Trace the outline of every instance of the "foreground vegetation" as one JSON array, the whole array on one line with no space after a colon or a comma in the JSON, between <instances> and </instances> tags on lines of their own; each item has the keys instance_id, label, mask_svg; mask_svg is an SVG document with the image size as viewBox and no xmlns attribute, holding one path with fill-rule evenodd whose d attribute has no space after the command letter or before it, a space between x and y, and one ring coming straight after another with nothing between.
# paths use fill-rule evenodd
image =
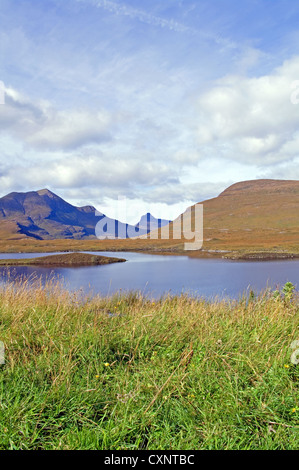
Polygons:
<instances>
[{"instance_id":1,"label":"foreground vegetation","mask_svg":"<svg viewBox=\"0 0 299 470\"><path fill-rule=\"evenodd\" d=\"M5 364L0 366L0 449L121 449L180 450L193 449L296 449L299 445L299 371L291 361L291 343L299 339L299 301L294 295L292 285L286 286L283 292L266 292L257 298L253 293L237 301L214 301L196 300L187 296L169 297L154 302L136 293L126 293L109 298L83 298L81 292L69 293L53 280L43 287L37 279L29 282L12 283L0 288L0 339L5 344Z\"/></svg>"}]
</instances>

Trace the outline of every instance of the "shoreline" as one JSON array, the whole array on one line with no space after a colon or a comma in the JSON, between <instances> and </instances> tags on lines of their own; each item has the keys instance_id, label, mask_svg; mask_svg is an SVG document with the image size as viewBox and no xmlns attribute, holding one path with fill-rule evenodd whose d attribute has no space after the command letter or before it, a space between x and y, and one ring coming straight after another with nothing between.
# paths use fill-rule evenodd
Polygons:
<instances>
[{"instance_id":1,"label":"shoreline","mask_svg":"<svg viewBox=\"0 0 299 470\"><path fill-rule=\"evenodd\" d=\"M0 259L0 266L29 266L33 265L37 266L54 267L80 267L87 266L104 265L121 262L125 262L127 260L120 258L116 258L101 256L94 255L85 253L66 253L68 254L56 255L51 255L42 257L32 258L4 259Z\"/></svg>"},{"instance_id":2,"label":"shoreline","mask_svg":"<svg viewBox=\"0 0 299 470\"><path fill-rule=\"evenodd\" d=\"M108 240L101 243L88 240L79 241L75 240L57 239L59 240L43 240L38 242L25 240L0 240L0 253L6 254L10 253L14 254L19 253L81 253L96 252L100 253L111 252L116 253L123 252L165 256L186 256L191 258L216 259L223 259L241 261L257 261L290 260L299 258L299 248L290 247L285 249L281 247L277 249L264 247L254 248L255 247L241 248L237 249L233 247L209 248L193 251L184 251L182 244L173 246L150 243L146 244L142 243L135 243L130 246L128 242L122 240L118 243Z\"/></svg>"},{"instance_id":3,"label":"shoreline","mask_svg":"<svg viewBox=\"0 0 299 470\"><path fill-rule=\"evenodd\" d=\"M109 258L110 263L124 262L127 260L120 258L105 257L104 254L108 252L114 253L116 254L120 252L135 253L140 253L146 255L169 256L180 256L201 259L220 259L230 261L277 261L294 260L299 259L299 253L279 252L275 253L271 252L251 252L247 253L229 252L224 253L220 251L189 252L185 251L169 251L165 250L161 251L134 249L129 250L127 249L116 250L111 249L99 250L94 250L94 251L103 253L103 256L97 255L100 257L105 258ZM11 265L31 265L80 266L107 264L107 262L90 262L68 263L52 262L46 263L44 257L37 258L7 259L0 259L0 266ZM61 255L50 255L47 257L62 256L75 253L80 253L88 255L88 252L93 250L76 250L74 249L69 251L63 250L59 251L55 250L56 253L64 253ZM30 254L39 253L50 253L50 250L42 251L3 251L2 249L0 253L6 254L8 253L15 254L26 253Z\"/></svg>"}]
</instances>

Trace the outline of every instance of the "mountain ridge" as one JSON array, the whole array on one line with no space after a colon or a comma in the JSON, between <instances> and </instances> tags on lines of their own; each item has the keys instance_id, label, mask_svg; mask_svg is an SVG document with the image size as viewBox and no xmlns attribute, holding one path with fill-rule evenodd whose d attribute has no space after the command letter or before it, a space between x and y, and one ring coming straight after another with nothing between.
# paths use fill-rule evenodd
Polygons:
<instances>
[{"instance_id":1,"label":"mountain ridge","mask_svg":"<svg viewBox=\"0 0 299 470\"><path fill-rule=\"evenodd\" d=\"M258 180L248 180L235 183L230 186L220 193L218 197L236 192L237 191L251 190L251 192L262 192L265 190L277 193L278 192L282 192L288 190L289 193L293 190L299 191L299 181L295 180L288 180L266 179L260 179Z\"/></svg>"},{"instance_id":2,"label":"mountain ridge","mask_svg":"<svg viewBox=\"0 0 299 470\"><path fill-rule=\"evenodd\" d=\"M101 212L97 211L95 207L91 205L80 207L74 206L63 199L59 196L48 189L46 188L37 191L19 192L12 192L0 198L0 238L4 239L33 238L37 240L66 239L96 239L96 228L101 221L103 227L101 235L113 238L117 234L124 234L119 238L126 238L128 230L132 233L140 234L146 234L150 231L148 225L144 226L139 225L143 219L142 217L136 226L126 224L106 216ZM154 217L150 215L150 220L157 221ZM162 225L170 222L162 220Z\"/></svg>"}]
</instances>

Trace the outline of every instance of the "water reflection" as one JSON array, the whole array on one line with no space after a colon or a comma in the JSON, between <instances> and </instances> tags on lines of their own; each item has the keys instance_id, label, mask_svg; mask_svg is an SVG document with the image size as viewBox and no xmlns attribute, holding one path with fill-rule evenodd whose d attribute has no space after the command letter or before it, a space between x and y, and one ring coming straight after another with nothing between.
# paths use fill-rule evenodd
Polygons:
<instances>
[{"instance_id":1,"label":"water reflection","mask_svg":"<svg viewBox=\"0 0 299 470\"><path fill-rule=\"evenodd\" d=\"M299 260L259 261L234 261L219 259L198 259L185 256L164 256L122 252L117 253L92 252L101 255L125 258L128 262L100 266L52 268L32 266L23 266L0 269L2 279L7 279L8 272L11 280L21 276L41 277L43 282L47 279L55 277L61 280L68 289L73 290L82 289L86 294L93 295L97 294L106 295L111 295L120 290L124 291L137 290L151 297L159 297L166 294L176 294L187 293L207 298L220 297L227 297L236 298L246 291L253 290L257 292L264 289L268 286L273 288L284 285L288 281L299 285ZM18 254L0 254L0 258L17 258L36 257L50 254L48 253Z\"/></svg>"}]
</instances>

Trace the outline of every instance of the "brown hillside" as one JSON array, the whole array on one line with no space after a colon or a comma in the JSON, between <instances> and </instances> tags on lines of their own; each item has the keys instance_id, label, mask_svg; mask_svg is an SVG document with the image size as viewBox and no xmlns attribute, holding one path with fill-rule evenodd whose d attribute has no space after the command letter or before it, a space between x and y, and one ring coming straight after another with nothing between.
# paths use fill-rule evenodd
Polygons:
<instances>
[{"instance_id":1,"label":"brown hillside","mask_svg":"<svg viewBox=\"0 0 299 470\"><path fill-rule=\"evenodd\" d=\"M260 180L246 181L234 184L225 190L217 197L198 203L203 205L203 212L204 240L202 253L220 251L260 251L271 250L278 251L285 250L295 253L299 252L299 181L271 180ZM173 234L173 227L180 231L181 215L169 225L170 239ZM191 211L192 217L192 232L195 228L194 215L196 204L185 211L183 216ZM183 249L183 241L173 240L167 243L178 249ZM162 238L166 238L166 230L162 227ZM167 241L158 240L162 244L166 247ZM161 238L161 230L158 237Z\"/></svg>"},{"instance_id":2,"label":"brown hillside","mask_svg":"<svg viewBox=\"0 0 299 470\"><path fill-rule=\"evenodd\" d=\"M203 202L204 212L204 248L213 249L283 248L290 248L299 249L299 181L267 180L256 180L237 183L229 187L216 198Z\"/></svg>"}]
</instances>

